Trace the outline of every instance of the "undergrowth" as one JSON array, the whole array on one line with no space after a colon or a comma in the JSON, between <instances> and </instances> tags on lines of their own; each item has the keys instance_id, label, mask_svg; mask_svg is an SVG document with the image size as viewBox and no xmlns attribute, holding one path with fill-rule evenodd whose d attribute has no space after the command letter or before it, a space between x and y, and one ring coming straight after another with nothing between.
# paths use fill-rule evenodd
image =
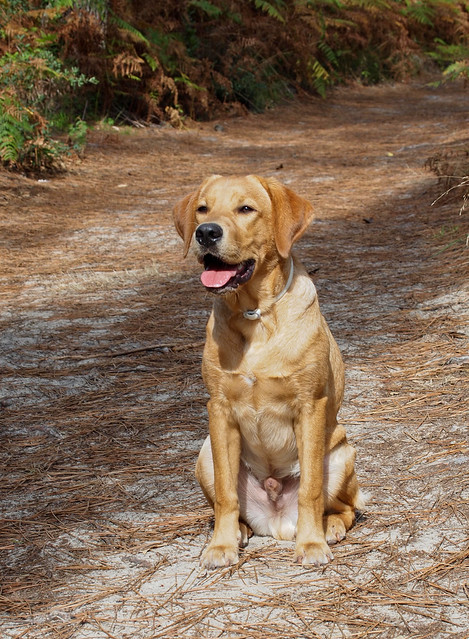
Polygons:
<instances>
[{"instance_id":1,"label":"undergrowth","mask_svg":"<svg viewBox=\"0 0 469 639\"><path fill-rule=\"evenodd\" d=\"M24 170L57 169L64 152L80 152L86 142L86 121L108 116L119 122L159 122L166 120L179 127L185 118L205 119L225 113L242 113L245 109L260 111L301 91L325 96L330 86L351 78L368 84L388 79L405 80L430 63L438 65L443 72L442 81L469 78L469 17L467 1L441 0L168 0L162 4L147 0L0 0L0 135L0 160L5 166Z\"/></svg>"}]
</instances>

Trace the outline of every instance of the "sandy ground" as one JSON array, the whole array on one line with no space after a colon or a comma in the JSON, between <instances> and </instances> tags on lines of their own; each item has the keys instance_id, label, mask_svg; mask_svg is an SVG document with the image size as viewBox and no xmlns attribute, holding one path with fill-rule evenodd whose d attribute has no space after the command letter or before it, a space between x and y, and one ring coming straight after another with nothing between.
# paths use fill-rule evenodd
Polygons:
<instances>
[{"instance_id":1,"label":"sandy ground","mask_svg":"<svg viewBox=\"0 0 469 639\"><path fill-rule=\"evenodd\" d=\"M92 133L85 158L65 176L41 181L0 172L0 331L1 411L0 636L10 639L153 639L158 637L297 638L384 637L469 638L468 422L469 306L466 214L454 192L432 204L446 188L424 165L428 157L468 139L468 94L460 86L429 88L422 84L339 89L326 101L312 99L283 106L265 114L190 126L186 129L98 130ZM371 495L367 509L345 541L334 548L335 561L323 569L307 570L292 564L293 544L254 536L234 568L205 573L197 563L214 523L193 476L195 458L206 433L206 395L200 376L201 351L211 300L201 287L194 258L182 259L182 245L171 225L171 206L210 173L252 173L276 177L313 202L318 216L296 250L316 282L322 309L341 348L347 366L346 399L340 416L358 453L357 472L363 488Z\"/></svg>"}]
</instances>

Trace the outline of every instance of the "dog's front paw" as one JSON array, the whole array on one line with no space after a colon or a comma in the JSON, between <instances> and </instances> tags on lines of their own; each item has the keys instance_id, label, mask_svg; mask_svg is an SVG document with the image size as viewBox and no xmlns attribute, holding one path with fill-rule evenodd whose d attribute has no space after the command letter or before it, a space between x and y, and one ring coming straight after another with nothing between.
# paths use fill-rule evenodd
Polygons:
<instances>
[{"instance_id":1,"label":"dog's front paw","mask_svg":"<svg viewBox=\"0 0 469 639\"><path fill-rule=\"evenodd\" d=\"M317 566L317 567L328 564L333 559L333 555L329 547L326 542L311 542L297 545L295 553L295 562L303 565L304 566Z\"/></svg>"},{"instance_id":2,"label":"dog's front paw","mask_svg":"<svg viewBox=\"0 0 469 639\"><path fill-rule=\"evenodd\" d=\"M221 567L226 567L238 563L238 550L236 546L220 545L212 545L210 544L202 555L201 564L205 569L213 569Z\"/></svg>"}]
</instances>

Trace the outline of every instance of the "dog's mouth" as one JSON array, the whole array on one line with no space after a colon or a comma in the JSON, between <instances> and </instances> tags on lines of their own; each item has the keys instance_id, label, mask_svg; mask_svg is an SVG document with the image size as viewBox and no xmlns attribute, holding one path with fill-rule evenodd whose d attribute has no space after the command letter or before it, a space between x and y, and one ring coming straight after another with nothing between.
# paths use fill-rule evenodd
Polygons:
<instances>
[{"instance_id":1,"label":"dog's mouth","mask_svg":"<svg viewBox=\"0 0 469 639\"><path fill-rule=\"evenodd\" d=\"M205 269L201 276L201 281L206 288L214 292L220 292L233 290L250 279L254 271L255 261L251 259L237 264L229 264L210 254L206 254L203 258L203 262Z\"/></svg>"}]
</instances>

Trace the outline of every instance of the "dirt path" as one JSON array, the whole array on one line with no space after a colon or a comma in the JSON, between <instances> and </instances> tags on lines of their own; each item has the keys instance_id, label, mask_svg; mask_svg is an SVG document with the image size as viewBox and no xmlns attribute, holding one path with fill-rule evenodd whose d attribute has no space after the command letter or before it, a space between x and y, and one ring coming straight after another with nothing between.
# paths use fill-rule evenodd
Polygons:
<instances>
[{"instance_id":1,"label":"dirt path","mask_svg":"<svg viewBox=\"0 0 469 639\"><path fill-rule=\"evenodd\" d=\"M460 215L458 202L445 198L430 206L443 189L424 167L425 160L448 144L468 137L467 93L457 87L432 89L417 85L340 90L329 100L289 105L263 115L197 126L188 130L102 131L93 134L86 159L67 176L42 183L0 173L1 268L0 313L1 427L0 636L21 639L151 639L159 637L299 638L380 637L469 637L467 428L469 305L466 238L467 214ZM291 564L292 544L254 537L235 568L206 574L198 568L198 557L210 534L212 519L193 477L194 459L206 432L205 394L200 377L201 346L211 301L202 289L193 259L182 262L180 241L171 227L171 205L209 173L271 174L314 202L318 217L297 249L316 282L323 311L341 347L347 366L347 392L341 416L358 451L357 470L362 485L372 495L366 513L335 552L335 561L323 570L306 570Z\"/></svg>"}]
</instances>

